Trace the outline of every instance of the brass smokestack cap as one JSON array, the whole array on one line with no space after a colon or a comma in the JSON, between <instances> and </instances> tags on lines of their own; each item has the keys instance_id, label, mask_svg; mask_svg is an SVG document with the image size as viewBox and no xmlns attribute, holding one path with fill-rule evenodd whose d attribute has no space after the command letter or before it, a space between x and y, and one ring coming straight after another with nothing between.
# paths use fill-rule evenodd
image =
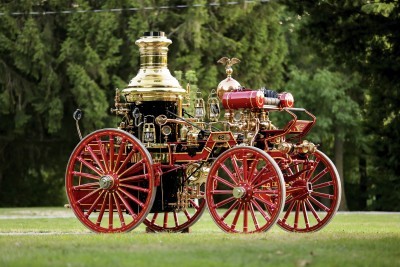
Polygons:
<instances>
[{"instance_id":1,"label":"brass smokestack cap","mask_svg":"<svg viewBox=\"0 0 400 267\"><path fill-rule=\"evenodd\" d=\"M166 37L164 32L145 32L143 36L134 43L139 46L140 56L140 68L138 74L131 80L126 88L122 90L122 93L126 98L128 102L143 101L156 101L160 100L169 101L174 101L186 94L186 90L182 88L177 79L172 76L167 66L168 46L173 42Z\"/></svg>"}]
</instances>

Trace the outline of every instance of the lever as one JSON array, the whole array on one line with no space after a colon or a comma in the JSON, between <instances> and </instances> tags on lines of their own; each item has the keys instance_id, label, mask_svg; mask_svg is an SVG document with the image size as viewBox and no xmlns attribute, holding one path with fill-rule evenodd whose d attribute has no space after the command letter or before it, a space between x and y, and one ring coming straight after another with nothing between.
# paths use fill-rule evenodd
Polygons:
<instances>
[{"instance_id":1,"label":"lever","mask_svg":"<svg viewBox=\"0 0 400 267\"><path fill-rule=\"evenodd\" d=\"M76 109L74 113L73 112L73 117L76 122L76 126L77 130L80 140L82 140L82 136L79 125L79 121L82 117L83 113L80 109Z\"/></svg>"}]
</instances>

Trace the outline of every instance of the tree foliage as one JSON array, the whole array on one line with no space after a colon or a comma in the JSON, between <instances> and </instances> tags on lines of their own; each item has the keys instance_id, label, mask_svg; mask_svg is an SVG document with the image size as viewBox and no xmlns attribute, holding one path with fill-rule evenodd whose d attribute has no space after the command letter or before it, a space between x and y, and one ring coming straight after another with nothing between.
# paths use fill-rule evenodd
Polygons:
<instances>
[{"instance_id":1,"label":"tree foliage","mask_svg":"<svg viewBox=\"0 0 400 267\"><path fill-rule=\"evenodd\" d=\"M85 111L82 122L84 134L102 127L113 127L118 124L108 111L113 102L114 88L123 88L137 72L139 65L139 53L134 41L146 31L165 31L173 41L169 54L169 66L171 71L182 70L189 80L196 76L196 83L206 96L225 75L223 67L215 64L221 56L241 57L244 63L234 73L246 86L283 85L283 61L286 51L284 36L277 23L281 7L276 4L250 4L230 5L227 0L218 1L222 6L206 7L210 1L116 0L62 2L53 0L38 1L3 1L0 10L4 15L0 16L0 157L2 163L0 167L0 206L16 205L21 206L62 204L64 197L63 188L65 167L70 153L78 140L71 114L77 107ZM65 14L59 11L107 9L114 8L140 8L135 12L124 10L120 12L76 12ZM174 6L188 4L189 8L152 9L148 7ZM51 15L33 15L28 12L53 12L59 13ZM21 12L20 16L12 16L10 12ZM195 69L196 75L189 71ZM245 73L254 73L249 77ZM246 30L251 24L251 31ZM256 16L258 21L252 21Z\"/></svg>"},{"instance_id":2,"label":"tree foliage","mask_svg":"<svg viewBox=\"0 0 400 267\"><path fill-rule=\"evenodd\" d=\"M359 156L364 166L360 166L360 171L367 169L369 178L364 185L369 187L371 207L378 210L400 209L399 203L400 195L398 190L400 165L398 160L398 152L400 148L399 136L400 122L398 115L400 111L400 79L398 74L400 69L400 3L396 1L320 1L317 5L312 1L284 1L292 10L308 17L308 21L303 28L303 34L312 38L320 44L321 53L333 59L336 64L343 65L362 74L362 83L364 87L363 98L358 97L364 117L364 127L363 131L367 137L363 140L362 149ZM368 168L364 165L368 164Z\"/></svg>"},{"instance_id":3,"label":"tree foliage","mask_svg":"<svg viewBox=\"0 0 400 267\"><path fill-rule=\"evenodd\" d=\"M72 113L77 107L84 111L82 126L85 134L102 127L115 127L119 119L109 115L109 108L113 103L115 88L123 88L136 73L139 67L139 52L134 42L146 31L165 31L173 42L169 49L169 67L172 73L177 69L182 79L196 85L206 97L225 76L224 68L215 62L223 56L240 58L242 63L234 66L233 77L246 87L256 89L264 86L281 91L290 91L294 94L297 106L307 108L317 116L318 121L309 138L320 145L332 157L343 156L343 175L348 195L352 200L361 199L359 205L348 205L352 208L391 210L399 210L400 164L397 159L399 148L400 110L400 48L400 5L398 1L369 2L365 1L270 1L266 3L251 3L244 1L234 5L228 0L171 0L123 0L77 1L34 0L30 1L1 1L0 10L0 56L0 206L58 205L63 203L64 170L70 153L78 142ZM69 14L60 12L64 10L108 10L121 7L122 12L73 12ZM28 12L52 12L58 13L50 15L35 15ZM20 12L18 16L11 15L11 12ZM183 5L187 8L176 8Z\"/></svg>"}]
</instances>

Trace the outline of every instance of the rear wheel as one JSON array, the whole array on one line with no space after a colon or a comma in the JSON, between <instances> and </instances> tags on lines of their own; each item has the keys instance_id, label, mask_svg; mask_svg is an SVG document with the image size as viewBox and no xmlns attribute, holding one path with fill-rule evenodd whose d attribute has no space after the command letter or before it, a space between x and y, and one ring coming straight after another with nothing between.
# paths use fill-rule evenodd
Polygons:
<instances>
[{"instance_id":1,"label":"rear wheel","mask_svg":"<svg viewBox=\"0 0 400 267\"><path fill-rule=\"evenodd\" d=\"M209 211L216 224L223 230L227 232L244 233L262 232L267 230L274 225L278 219L284 205L285 191L285 186L282 174L276 162L265 152L257 148L252 147L240 146L226 151L218 157L211 167L209 175L206 184L206 200Z\"/></svg>"},{"instance_id":2,"label":"rear wheel","mask_svg":"<svg viewBox=\"0 0 400 267\"><path fill-rule=\"evenodd\" d=\"M187 207L182 210L176 210L168 212L156 212L148 215L147 219L144 222L147 227L152 231L159 232L182 232L186 230L195 223L196 223L203 213L205 208L205 202L204 185L200 187L199 194L199 198L194 197L189 199L188 209ZM186 190L190 193L192 191L197 190L190 186L185 186Z\"/></svg>"},{"instance_id":3,"label":"rear wheel","mask_svg":"<svg viewBox=\"0 0 400 267\"><path fill-rule=\"evenodd\" d=\"M70 205L76 216L86 227L95 232L124 232L132 230L145 219L152 206L155 196L156 189L154 183L154 175L152 159L149 153L135 137L127 132L116 129L101 129L90 134L82 139L71 154L66 171L66 191Z\"/></svg>"},{"instance_id":4,"label":"rear wheel","mask_svg":"<svg viewBox=\"0 0 400 267\"><path fill-rule=\"evenodd\" d=\"M279 226L288 231L295 232L311 232L320 230L328 224L335 214L340 204L341 190L341 185L338 173L334 165L328 157L320 151L316 151L314 154L303 156L306 158L294 158L291 164L282 170L285 180L290 181L286 190L286 198L284 212L278 222Z\"/></svg>"}]
</instances>

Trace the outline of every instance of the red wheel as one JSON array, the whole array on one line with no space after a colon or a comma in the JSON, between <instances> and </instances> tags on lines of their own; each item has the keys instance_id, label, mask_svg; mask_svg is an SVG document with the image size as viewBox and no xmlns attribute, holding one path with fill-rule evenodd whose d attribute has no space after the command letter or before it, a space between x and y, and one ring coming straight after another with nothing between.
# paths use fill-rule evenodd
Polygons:
<instances>
[{"instance_id":1,"label":"red wheel","mask_svg":"<svg viewBox=\"0 0 400 267\"><path fill-rule=\"evenodd\" d=\"M278 222L279 226L288 231L295 232L309 232L318 231L328 224L335 214L339 206L341 193L340 178L334 165L328 157L320 151L316 151L315 153L304 158L294 158L292 163L286 168L282 170L285 179L288 184L284 211L283 215Z\"/></svg>"},{"instance_id":2,"label":"red wheel","mask_svg":"<svg viewBox=\"0 0 400 267\"><path fill-rule=\"evenodd\" d=\"M260 232L265 231L272 227L278 219L284 205L285 193L285 186L282 174L276 162L265 152L257 148L252 147L240 146L226 151L218 157L211 167L206 184L206 201L210 214L218 226L223 230L227 232L245 233Z\"/></svg>"},{"instance_id":3,"label":"red wheel","mask_svg":"<svg viewBox=\"0 0 400 267\"><path fill-rule=\"evenodd\" d=\"M147 218L144 222L147 227L151 230L157 232L181 232L187 229L196 222L197 222L203 213L205 208L204 191L204 184L199 191L200 198L193 198L189 199L189 208L178 211L165 212L149 214ZM187 185L186 189L189 191L197 189Z\"/></svg>"},{"instance_id":4,"label":"red wheel","mask_svg":"<svg viewBox=\"0 0 400 267\"><path fill-rule=\"evenodd\" d=\"M140 224L146 217L152 206L155 196L156 189L154 183L154 175L151 156L148 152L134 136L121 130L113 129L103 129L94 132L82 139L71 154L66 171L66 190L70 205L78 219L87 227L94 232L125 232L131 230Z\"/></svg>"}]
</instances>

